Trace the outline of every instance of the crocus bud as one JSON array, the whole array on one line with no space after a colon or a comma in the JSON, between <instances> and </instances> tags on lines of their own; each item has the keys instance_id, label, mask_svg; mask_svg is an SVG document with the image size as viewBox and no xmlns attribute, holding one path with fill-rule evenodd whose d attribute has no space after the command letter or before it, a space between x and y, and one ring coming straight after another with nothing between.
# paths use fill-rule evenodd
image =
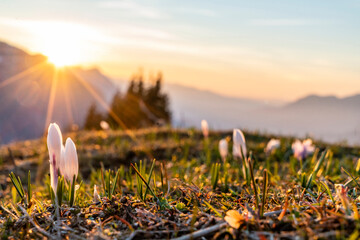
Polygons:
<instances>
[{"instance_id":1,"label":"crocus bud","mask_svg":"<svg viewBox=\"0 0 360 240\"><path fill-rule=\"evenodd\" d=\"M67 138L65 145L64 153L63 158L63 163L62 167L64 172L63 175L68 181L72 182L74 176L75 174L75 180L78 174L78 167L79 169L78 162L78 158L75 144L74 143L71 139L72 138Z\"/></svg>"},{"instance_id":2,"label":"crocus bud","mask_svg":"<svg viewBox=\"0 0 360 240\"><path fill-rule=\"evenodd\" d=\"M110 126L109 126L108 122L105 121L101 121L100 124L100 126L104 131L109 130Z\"/></svg>"},{"instance_id":3,"label":"crocus bud","mask_svg":"<svg viewBox=\"0 0 360 240\"><path fill-rule=\"evenodd\" d=\"M55 194L57 189L58 174L58 170L61 162L62 140L62 135L59 126L55 123L51 123L48 129L47 141L48 151L49 151L50 173L51 186L54 192Z\"/></svg>"},{"instance_id":4,"label":"crocus bud","mask_svg":"<svg viewBox=\"0 0 360 240\"><path fill-rule=\"evenodd\" d=\"M221 139L219 142L219 151L220 155L225 162L226 157L228 153L228 143L226 139Z\"/></svg>"},{"instance_id":5,"label":"crocus bud","mask_svg":"<svg viewBox=\"0 0 360 240\"><path fill-rule=\"evenodd\" d=\"M280 146L280 140L278 139L271 139L268 143L265 149L265 153L268 154L272 153L274 150L279 148Z\"/></svg>"},{"instance_id":6,"label":"crocus bud","mask_svg":"<svg viewBox=\"0 0 360 240\"><path fill-rule=\"evenodd\" d=\"M97 191L97 187L98 186L94 185L94 191L93 202L96 203L100 202L100 197Z\"/></svg>"},{"instance_id":7,"label":"crocus bud","mask_svg":"<svg viewBox=\"0 0 360 240\"><path fill-rule=\"evenodd\" d=\"M209 129L208 124L206 120L202 120L201 123L201 127L203 134L205 138L208 138L209 133Z\"/></svg>"},{"instance_id":8,"label":"crocus bud","mask_svg":"<svg viewBox=\"0 0 360 240\"><path fill-rule=\"evenodd\" d=\"M237 129L234 129L233 132L233 156L242 158L242 155L246 158L247 154L245 137L244 136L241 130ZM242 150L242 154L241 153L241 149Z\"/></svg>"}]
</instances>

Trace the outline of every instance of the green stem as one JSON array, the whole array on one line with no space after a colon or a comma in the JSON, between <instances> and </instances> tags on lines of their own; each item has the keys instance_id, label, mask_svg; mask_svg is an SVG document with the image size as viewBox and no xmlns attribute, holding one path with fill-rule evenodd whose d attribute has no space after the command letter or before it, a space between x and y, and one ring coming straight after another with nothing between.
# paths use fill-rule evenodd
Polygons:
<instances>
[{"instance_id":1,"label":"green stem","mask_svg":"<svg viewBox=\"0 0 360 240\"><path fill-rule=\"evenodd\" d=\"M264 170L263 181L263 191L262 202L260 216L263 217L265 206L267 195L268 176L268 174L267 169Z\"/></svg>"}]
</instances>

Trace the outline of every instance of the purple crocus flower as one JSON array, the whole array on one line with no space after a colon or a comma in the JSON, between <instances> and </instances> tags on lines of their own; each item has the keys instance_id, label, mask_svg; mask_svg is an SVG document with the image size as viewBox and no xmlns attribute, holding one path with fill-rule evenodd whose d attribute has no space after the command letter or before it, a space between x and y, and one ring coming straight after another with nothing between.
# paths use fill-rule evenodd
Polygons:
<instances>
[{"instance_id":1,"label":"purple crocus flower","mask_svg":"<svg viewBox=\"0 0 360 240\"><path fill-rule=\"evenodd\" d=\"M312 141L311 139L307 139L302 142L300 140L296 140L292 145L292 149L294 154L294 157L300 160L304 159L309 155L313 153L315 149L315 147L312 143Z\"/></svg>"}]
</instances>

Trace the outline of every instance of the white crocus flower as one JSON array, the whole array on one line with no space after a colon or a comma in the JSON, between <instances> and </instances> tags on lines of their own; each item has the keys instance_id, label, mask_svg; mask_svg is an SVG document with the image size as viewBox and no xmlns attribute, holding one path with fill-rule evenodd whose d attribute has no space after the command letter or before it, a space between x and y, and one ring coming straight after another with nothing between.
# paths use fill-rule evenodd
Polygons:
<instances>
[{"instance_id":1,"label":"white crocus flower","mask_svg":"<svg viewBox=\"0 0 360 240\"><path fill-rule=\"evenodd\" d=\"M219 142L219 152L221 157L225 162L226 158L226 157L228 153L228 143L226 139L221 139Z\"/></svg>"},{"instance_id":2,"label":"white crocus flower","mask_svg":"<svg viewBox=\"0 0 360 240\"><path fill-rule=\"evenodd\" d=\"M265 153L267 154L271 154L274 150L279 148L280 146L280 140L278 139L271 139L268 143L265 149Z\"/></svg>"},{"instance_id":3,"label":"white crocus flower","mask_svg":"<svg viewBox=\"0 0 360 240\"><path fill-rule=\"evenodd\" d=\"M246 158L247 154L245 137L244 136L241 130L238 129L234 129L233 132L233 156L236 157L242 158L242 155ZM242 154L241 153L241 149L242 150Z\"/></svg>"},{"instance_id":4,"label":"white crocus flower","mask_svg":"<svg viewBox=\"0 0 360 240\"><path fill-rule=\"evenodd\" d=\"M208 124L206 120L202 120L201 123L201 127L203 134L205 138L208 138L209 132L209 128Z\"/></svg>"},{"instance_id":5,"label":"white crocus flower","mask_svg":"<svg viewBox=\"0 0 360 240\"><path fill-rule=\"evenodd\" d=\"M315 146L312 144L312 140L311 139L307 139L302 142L300 140L296 140L292 145L292 150L294 154L294 157L300 160L304 159L309 155L313 153L315 149Z\"/></svg>"},{"instance_id":6,"label":"white crocus flower","mask_svg":"<svg viewBox=\"0 0 360 240\"><path fill-rule=\"evenodd\" d=\"M62 148L63 148L62 141L62 135L59 126L55 123L51 123L48 128L47 143L49 154L50 170L50 174L51 186L55 194L57 189L58 175L58 170L60 166L61 162Z\"/></svg>"},{"instance_id":7,"label":"white crocus flower","mask_svg":"<svg viewBox=\"0 0 360 240\"><path fill-rule=\"evenodd\" d=\"M71 139L72 138L67 138L65 145L64 153L63 158L63 163L62 167L64 171L63 176L71 183L75 174L75 179L77 178L79 166L78 165L78 158L75 144L74 143Z\"/></svg>"}]
</instances>

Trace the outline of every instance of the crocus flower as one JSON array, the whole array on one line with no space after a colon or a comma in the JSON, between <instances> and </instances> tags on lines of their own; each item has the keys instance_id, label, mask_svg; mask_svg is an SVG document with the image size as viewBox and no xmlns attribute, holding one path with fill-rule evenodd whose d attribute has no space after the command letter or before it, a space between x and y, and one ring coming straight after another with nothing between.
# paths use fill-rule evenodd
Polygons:
<instances>
[{"instance_id":1,"label":"crocus flower","mask_svg":"<svg viewBox=\"0 0 360 240\"><path fill-rule=\"evenodd\" d=\"M271 139L268 143L265 149L265 153L268 154L269 154L280 147L280 140L278 139Z\"/></svg>"},{"instance_id":2,"label":"crocus flower","mask_svg":"<svg viewBox=\"0 0 360 240\"><path fill-rule=\"evenodd\" d=\"M55 123L51 123L48 129L47 141L48 151L49 151L50 173L51 186L55 194L57 189L58 175L58 170L60 166L61 160L62 151L63 147L62 142L62 135L59 126Z\"/></svg>"},{"instance_id":3,"label":"crocus flower","mask_svg":"<svg viewBox=\"0 0 360 240\"><path fill-rule=\"evenodd\" d=\"M228 153L228 143L226 139L221 139L219 142L219 151L220 155L225 162L226 157Z\"/></svg>"},{"instance_id":4,"label":"crocus flower","mask_svg":"<svg viewBox=\"0 0 360 240\"><path fill-rule=\"evenodd\" d=\"M296 140L292 145L292 149L295 157L300 160L301 159L305 159L306 157L314 152L315 148L313 144L311 139L307 139L302 142L300 140Z\"/></svg>"},{"instance_id":5,"label":"crocus flower","mask_svg":"<svg viewBox=\"0 0 360 240\"><path fill-rule=\"evenodd\" d=\"M206 120L202 120L201 123L201 127L203 134L205 138L208 138L209 133L209 129L208 124Z\"/></svg>"},{"instance_id":6,"label":"crocus flower","mask_svg":"<svg viewBox=\"0 0 360 240\"><path fill-rule=\"evenodd\" d=\"M246 147L246 143L245 138L241 130L237 129L234 129L233 132L233 155L234 157L238 157L242 158L242 156L243 154L246 159L247 152ZM241 153L241 152L242 149L242 154Z\"/></svg>"},{"instance_id":7,"label":"crocus flower","mask_svg":"<svg viewBox=\"0 0 360 240\"><path fill-rule=\"evenodd\" d=\"M65 145L64 153L63 155L62 164L63 174L64 178L71 182L72 182L74 176L75 174L75 180L78 174L78 167L79 169L78 162L78 158L75 144L74 143L71 139L72 138L67 138Z\"/></svg>"}]
</instances>

